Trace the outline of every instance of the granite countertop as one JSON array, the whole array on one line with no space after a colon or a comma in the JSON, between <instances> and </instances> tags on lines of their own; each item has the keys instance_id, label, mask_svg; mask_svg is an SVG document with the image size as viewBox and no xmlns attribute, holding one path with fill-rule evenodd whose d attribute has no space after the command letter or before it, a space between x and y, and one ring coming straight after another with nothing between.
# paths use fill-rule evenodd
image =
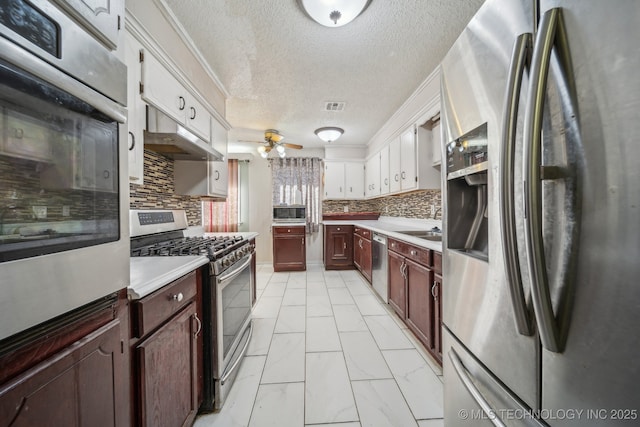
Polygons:
<instances>
[{"instance_id":1,"label":"granite countertop","mask_svg":"<svg viewBox=\"0 0 640 427\"><path fill-rule=\"evenodd\" d=\"M256 232L208 232L203 234L205 238L206 237L229 236L240 236L248 240L256 237L260 234Z\"/></svg>"},{"instance_id":2,"label":"granite countertop","mask_svg":"<svg viewBox=\"0 0 640 427\"><path fill-rule=\"evenodd\" d=\"M208 257L204 256L148 256L143 257L130 257L130 284L128 288L128 295L130 300L136 300L144 297L148 295L205 264L209 263Z\"/></svg>"},{"instance_id":3,"label":"granite countertop","mask_svg":"<svg viewBox=\"0 0 640 427\"><path fill-rule=\"evenodd\" d=\"M380 217L380 220L323 220L322 223L328 225L353 225L369 229L374 232L382 234L395 239L404 241L424 248L442 252L442 242L423 239L417 237L399 233L399 231L407 231L430 230L434 227L442 228L442 224L440 220L399 218L389 217Z\"/></svg>"}]
</instances>

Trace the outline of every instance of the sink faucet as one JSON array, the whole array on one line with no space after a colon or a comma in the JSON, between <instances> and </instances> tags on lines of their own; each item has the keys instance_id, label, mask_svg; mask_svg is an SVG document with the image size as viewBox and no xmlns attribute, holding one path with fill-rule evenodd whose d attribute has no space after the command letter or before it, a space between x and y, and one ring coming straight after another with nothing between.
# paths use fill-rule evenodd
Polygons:
<instances>
[{"instance_id":1,"label":"sink faucet","mask_svg":"<svg viewBox=\"0 0 640 427\"><path fill-rule=\"evenodd\" d=\"M436 218L438 214L441 210L441 207L438 207L434 212L433 216L432 217L433 219L437 219Z\"/></svg>"}]
</instances>

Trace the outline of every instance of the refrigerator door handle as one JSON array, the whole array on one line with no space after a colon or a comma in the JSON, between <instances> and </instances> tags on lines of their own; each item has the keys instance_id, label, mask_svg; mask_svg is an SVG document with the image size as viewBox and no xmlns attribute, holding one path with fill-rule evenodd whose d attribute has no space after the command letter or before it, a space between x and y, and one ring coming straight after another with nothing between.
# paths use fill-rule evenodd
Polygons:
<instances>
[{"instance_id":1,"label":"refrigerator door handle","mask_svg":"<svg viewBox=\"0 0 640 427\"><path fill-rule=\"evenodd\" d=\"M505 105L504 125L502 133L502 148L500 163L501 169L500 192L500 222L503 236L502 243L505 256L505 267L512 305L514 312L517 332L522 335L529 336L533 335L532 321L525 299L520 265L517 253L517 243L514 192L514 172L518 109L523 76L525 71L531 65L532 33L525 33L518 36L514 45L508 78Z\"/></svg>"},{"instance_id":2,"label":"refrigerator door handle","mask_svg":"<svg viewBox=\"0 0 640 427\"><path fill-rule=\"evenodd\" d=\"M531 281L531 293L533 305L542 344L548 350L554 352L562 352L564 345L558 322L554 314L543 242L542 179L555 179L570 176L569 172L554 173L563 168L541 166L542 132L547 84L553 48L557 48L557 55L562 67L562 76L574 109L577 105L574 83L568 76L572 73L566 33L561 8L554 8L547 11L542 17L533 52L530 83L524 127L524 185L525 217L524 225L526 248Z\"/></svg>"},{"instance_id":3,"label":"refrigerator door handle","mask_svg":"<svg viewBox=\"0 0 640 427\"><path fill-rule=\"evenodd\" d=\"M488 419L497 427L507 427L496 415L498 412L492 408L487 400L476 386L471 378L471 375L464 366L454 349L451 349L448 354L455 371L466 389L487 416Z\"/></svg>"}]
</instances>

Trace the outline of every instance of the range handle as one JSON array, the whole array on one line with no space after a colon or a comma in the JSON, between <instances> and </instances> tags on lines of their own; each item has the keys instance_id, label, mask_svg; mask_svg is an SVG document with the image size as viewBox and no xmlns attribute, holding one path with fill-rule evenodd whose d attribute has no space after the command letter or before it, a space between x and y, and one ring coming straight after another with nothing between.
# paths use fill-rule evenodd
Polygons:
<instances>
[{"instance_id":1,"label":"range handle","mask_svg":"<svg viewBox=\"0 0 640 427\"><path fill-rule=\"evenodd\" d=\"M514 45L508 78L505 106L504 125L502 133L502 148L500 160L501 172L499 199L500 207L500 223L503 237L502 242L504 257L506 276L515 317L516 329L522 335L529 336L533 335L532 320L526 303L522 280L522 274L518 257L514 193L514 179L518 108L524 71L531 65L532 33L524 33L517 37Z\"/></svg>"}]
</instances>

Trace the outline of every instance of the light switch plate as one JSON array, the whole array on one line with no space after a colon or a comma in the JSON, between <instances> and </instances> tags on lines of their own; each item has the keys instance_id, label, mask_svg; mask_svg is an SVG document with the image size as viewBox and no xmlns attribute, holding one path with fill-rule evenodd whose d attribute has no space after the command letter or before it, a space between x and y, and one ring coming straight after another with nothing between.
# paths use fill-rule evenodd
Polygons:
<instances>
[{"instance_id":1,"label":"light switch plate","mask_svg":"<svg viewBox=\"0 0 640 427\"><path fill-rule=\"evenodd\" d=\"M34 214L37 219L46 219L47 217L47 207L45 206L33 206L32 209Z\"/></svg>"}]
</instances>

